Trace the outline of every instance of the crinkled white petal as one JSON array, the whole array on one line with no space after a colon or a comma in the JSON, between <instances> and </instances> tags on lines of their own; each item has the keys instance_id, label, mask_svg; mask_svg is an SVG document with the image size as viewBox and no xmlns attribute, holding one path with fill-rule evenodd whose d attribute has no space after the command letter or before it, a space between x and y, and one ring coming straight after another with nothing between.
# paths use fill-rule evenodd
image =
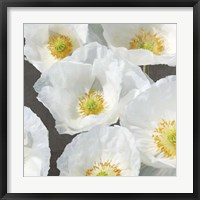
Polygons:
<instances>
[{"instance_id":1,"label":"crinkled white petal","mask_svg":"<svg viewBox=\"0 0 200 200\"><path fill-rule=\"evenodd\" d=\"M118 164L122 176L138 176L140 167L140 157L139 153L136 148L134 139L131 133L125 128L117 126L111 127L105 125L101 125L94 128L88 132L79 135L75 137L71 143L66 146L64 151L60 157L57 161L57 166L60 171L60 176L85 176L88 169L92 168L95 163L103 162L102 163L109 161L112 164Z\"/></svg>"},{"instance_id":2,"label":"crinkled white petal","mask_svg":"<svg viewBox=\"0 0 200 200\"><path fill-rule=\"evenodd\" d=\"M30 40L35 41L33 42L37 45L41 45L43 44L44 46L47 42L48 44L49 37L48 24L24 24L24 36L26 40Z\"/></svg>"},{"instance_id":3,"label":"crinkled white petal","mask_svg":"<svg viewBox=\"0 0 200 200\"><path fill-rule=\"evenodd\" d=\"M143 176L176 176L176 169L174 168L156 168L144 165L143 164L140 170L140 174L138 175Z\"/></svg>"},{"instance_id":4,"label":"crinkled white petal","mask_svg":"<svg viewBox=\"0 0 200 200\"><path fill-rule=\"evenodd\" d=\"M120 106L120 110L122 110L122 111L126 108L123 108L139 94L149 88L153 82L141 69L141 68L127 61L123 60L124 66L123 70L122 83L122 88L120 96L121 97Z\"/></svg>"},{"instance_id":5,"label":"crinkled white petal","mask_svg":"<svg viewBox=\"0 0 200 200\"><path fill-rule=\"evenodd\" d=\"M105 47L97 43L92 43L78 49L69 57L52 66L49 70L42 74L41 78L36 83L34 87L38 93L38 99L49 109L56 121L56 128L60 134L66 133L73 134L89 130L96 125L105 124L112 124L118 121L121 108L124 102L128 102L133 97L129 93L133 94L132 90L138 90L146 88L150 86L150 82L139 67L125 61L120 60L113 55L112 52ZM97 91L101 91L106 104L106 109L101 113L97 115L89 115L85 117L80 116L77 108L80 97L89 91L91 88ZM128 93L131 98L128 98Z\"/></svg>"},{"instance_id":6,"label":"crinkled white petal","mask_svg":"<svg viewBox=\"0 0 200 200\"><path fill-rule=\"evenodd\" d=\"M162 156L164 155L155 156L157 148L155 143L152 137L155 129L161 121L163 119L167 121L176 120L176 76L169 76L154 83L150 88L143 92L130 102L122 114L120 121L121 125L127 127L136 137L137 145L141 152L142 161L147 165L158 168L169 167L173 167L172 168L176 167L176 158L169 158Z\"/></svg>"},{"instance_id":7,"label":"crinkled white petal","mask_svg":"<svg viewBox=\"0 0 200 200\"><path fill-rule=\"evenodd\" d=\"M111 62L111 61L115 60L115 66L121 70L123 75L122 88L121 96L125 96L130 90L135 89L139 89L143 91L149 87L153 81L142 72L141 68L134 64L122 59L115 55L108 49L104 46L96 42L95 42L88 44L74 51L72 55L68 58L65 60L75 61L83 63L91 64L93 65L96 60L102 62L101 60L103 59ZM116 67L113 67L113 71L114 69Z\"/></svg>"},{"instance_id":8,"label":"crinkled white petal","mask_svg":"<svg viewBox=\"0 0 200 200\"><path fill-rule=\"evenodd\" d=\"M35 66L40 72L44 72L45 71L52 66L52 65L60 60L52 56L48 48L48 42L51 36L52 36L56 34L61 34L70 37L71 41L73 45L73 51L83 45L86 41L88 30L88 25L86 24L25 24L24 27L25 44L24 51L27 60Z\"/></svg>"},{"instance_id":9,"label":"crinkled white petal","mask_svg":"<svg viewBox=\"0 0 200 200\"><path fill-rule=\"evenodd\" d=\"M47 44L38 46L40 45L35 44L35 42L31 40L26 40L26 44L24 48L24 55L25 55L27 60L36 67L36 69L40 71L41 72L43 72L49 68L55 63L58 61L58 60L53 57L47 47Z\"/></svg>"},{"instance_id":10,"label":"crinkled white petal","mask_svg":"<svg viewBox=\"0 0 200 200\"><path fill-rule=\"evenodd\" d=\"M111 47L116 55L120 57L137 65L150 65L165 64L175 68L176 64L176 54L162 55L156 55L149 51L144 49L130 50L127 49L122 47L117 48L113 47Z\"/></svg>"},{"instance_id":11,"label":"crinkled white petal","mask_svg":"<svg viewBox=\"0 0 200 200\"><path fill-rule=\"evenodd\" d=\"M54 65L50 70L49 70L41 76L41 77L36 83L34 87L38 93L38 99L49 109L56 121L56 128L60 134L65 133L73 134L78 133L82 131L86 131L90 129L94 126L100 124L111 124L116 122L118 118L118 114L117 105L119 101L120 85L120 80L121 75L119 70L115 73L111 73L112 69L112 64L107 65L107 62L100 66L93 67L89 64L85 64L64 60ZM91 89L97 89L101 88L105 99L109 105L107 109L102 113L98 115L89 115L83 118L78 111L78 106L79 98L89 91ZM103 69L100 69L98 74L93 73L93 69L98 67ZM97 86L93 86L96 81L97 79Z\"/></svg>"},{"instance_id":12,"label":"crinkled white petal","mask_svg":"<svg viewBox=\"0 0 200 200\"><path fill-rule=\"evenodd\" d=\"M49 31L50 35L54 35L56 33L63 35L69 36L73 44L73 48L74 50L83 45L86 41L88 30L88 24L49 24Z\"/></svg>"},{"instance_id":13,"label":"crinkled white petal","mask_svg":"<svg viewBox=\"0 0 200 200\"><path fill-rule=\"evenodd\" d=\"M26 107L24 107L24 176L47 176L50 166L49 168L50 162L50 151L49 146L48 131L38 116L32 112L30 108Z\"/></svg>"},{"instance_id":14,"label":"crinkled white petal","mask_svg":"<svg viewBox=\"0 0 200 200\"><path fill-rule=\"evenodd\" d=\"M124 106L138 94L146 89L150 87L153 82L150 78L146 76L141 69L141 68L136 65L125 60L120 59L104 46L96 42L93 42L77 49L67 60L71 60L71 61L75 60L78 62L86 63L94 65L94 62L99 63L101 66L100 62L106 62L101 60L103 59L107 61L108 63L114 61L113 65L114 66L110 69L113 70L113 73L120 68L122 75L121 88L120 99L121 97L120 104L120 108L124 110ZM100 69L103 67L99 67Z\"/></svg>"},{"instance_id":15,"label":"crinkled white petal","mask_svg":"<svg viewBox=\"0 0 200 200\"><path fill-rule=\"evenodd\" d=\"M107 47L100 44L96 42L92 42L90 43L85 45L75 50L70 57L66 58L66 60L75 61L83 63L92 64L93 66L93 64L96 59L100 59L108 57L113 57L113 53L109 50L108 51Z\"/></svg>"},{"instance_id":16,"label":"crinkled white petal","mask_svg":"<svg viewBox=\"0 0 200 200\"><path fill-rule=\"evenodd\" d=\"M116 55L121 57L135 64L140 65L166 64L170 66L176 66L176 24L102 24L104 31L104 36L110 48L114 51ZM139 30L144 30L145 32L149 32L152 34L157 34L162 37L165 42L165 48L164 52L160 55L154 55L151 51L143 49L130 49L130 41L141 31Z\"/></svg>"}]
</instances>

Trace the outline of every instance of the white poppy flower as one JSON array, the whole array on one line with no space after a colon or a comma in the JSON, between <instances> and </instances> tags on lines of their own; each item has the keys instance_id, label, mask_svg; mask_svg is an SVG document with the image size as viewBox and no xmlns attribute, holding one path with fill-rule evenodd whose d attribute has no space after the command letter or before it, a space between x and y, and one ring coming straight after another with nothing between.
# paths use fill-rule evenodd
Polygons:
<instances>
[{"instance_id":1,"label":"white poppy flower","mask_svg":"<svg viewBox=\"0 0 200 200\"><path fill-rule=\"evenodd\" d=\"M57 161L57 166L60 171L60 176L138 176L140 167L140 155L136 148L135 141L133 135L125 128L119 126L111 127L105 125L101 125L94 128L88 132L79 135L75 137L71 143L66 146L64 151L61 156Z\"/></svg>"},{"instance_id":2,"label":"white poppy flower","mask_svg":"<svg viewBox=\"0 0 200 200\"><path fill-rule=\"evenodd\" d=\"M93 65L95 60L96 61L106 57L110 59L111 61L116 60L118 64L115 66L121 67L122 71L122 82L121 80L122 90L120 96L120 106L123 110L123 106L127 104L128 102L142 91L146 90L154 81L149 77L145 74L143 72L140 67L136 65L125 60L120 59L118 56L114 55L112 51L108 50L107 47L103 46L96 42L93 42L78 49L71 55L73 56L68 57L67 60L75 61L83 63L85 63Z\"/></svg>"},{"instance_id":3,"label":"white poppy flower","mask_svg":"<svg viewBox=\"0 0 200 200\"><path fill-rule=\"evenodd\" d=\"M147 65L162 64L166 64L170 66L176 66L176 24L102 24L104 31L104 36L110 48L118 55L138 65Z\"/></svg>"},{"instance_id":4,"label":"white poppy flower","mask_svg":"<svg viewBox=\"0 0 200 200\"><path fill-rule=\"evenodd\" d=\"M142 162L147 165L157 168L176 168L176 76L170 76L160 80L153 84L151 88L148 89L139 95L132 101L128 104L121 118L121 124L129 129L135 135L137 144L139 149L141 153Z\"/></svg>"},{"instance_id":5,"label":"white poppy flower","mask_svg":"<svg viewBox=\"0 0 200 200\"><path fill-rule=\"evenodd\" d=\"M127 102L137 94L140 89L144 89L150 86L150 82L149 81L139 67L130 64L115 58L110 50L96 43L93 43L78 49L70 58L67 58L52 66L49 70L42 74L41 78L36 83L34 87L38 93L38 100L42 102L50 111L56 121L56 128L60 134L66 133L71 134L75 134L80 132L89 130L96 125L105 124L111 124L116 123L119 117L119 109L121 102Z\"/></svg>"},{"instance_id":6,"label":"white poppy flower","mask_svg":"<svg viewBox=\"0 0 200 200\"><path fill-rule=\"evenodd\" d=\"M176 168L156 168L144 165L142 165L142 167L140 169L140 174L138 175L143 176L176 176Z\"/></svg>"},{"instance_id":7,"label":"white poppy flower","mask_svg":"<svg viewBox=\"0 0 200 200\"><path fill-rule=\"evenodd\" d=\"M41 72L43 72L53 65L55 63L62 59L71 55L74 50L83 45L86 41L88 28L88 24L25 24L24 27L25 44L24 51L27 60L31 63Z\"/></svg>"},{"instance_id":8,"label":"white poppy flower","mask_svg":"<svg viewBox=\"0 0 200 200\"><path fill-rule=\"evenodd\" d=\"M29 107L24 107L24 176L47 176L49 168L50 162L50 153L48 137L48 131L38 116L31 111Z\"/></svg>"}]
</instances>

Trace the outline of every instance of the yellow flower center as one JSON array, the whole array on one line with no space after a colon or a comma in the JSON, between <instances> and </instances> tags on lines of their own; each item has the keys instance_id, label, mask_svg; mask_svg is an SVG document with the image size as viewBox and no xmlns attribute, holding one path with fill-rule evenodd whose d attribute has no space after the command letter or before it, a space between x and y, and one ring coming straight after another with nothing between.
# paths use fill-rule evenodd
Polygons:
<instances>
[{"instance_id":1,"label":"yellow flower center","mask_svg":"<svg viewBox=\"0 0 200 200\"><path fill-rule=\"evenodd\" d=\"M48 48L50 51L52 55L53 56L58 59L62 59L70 55L73 51L73 46L71 41L69 37L59 34L54 36L53 36L49 39L48 44Z\"/></svg>"},{"instance_id":2,"label":"yellow flower center","mask_svg":"<svg viewBox=\"0 0 200 200\"><path fill-rule=\"evenodd\" d=\"M137 33L134 38L131 40L130 45L130 49L144 49L148 50L157 55L160 55L164 50L164 40L162 40L156 33L154 34L149 33L151 32L146 32L143 30L141 30L138 35Z\"/></svg>"},{"instance_id":3,"label":"yellow flower center","mask_svg":"<svg viewBox=\"0 0 200 200\"><path fill-rule=\"evenodd\" d=\"M118 166L119 165L113 164L110 163L112 162L108 161L104 163L100 162L101 163L95 163L92 168L87 170L86 172L86 176L121 176L121 171Z\"/></svg>"},{"instance_id":4,"label":"yellow flower center","mask_svg":"<svg viewBox=\"0 0 200 200\"><path fill-rule=\"evenodd\" d=\"M93 90L88 91L90 92L84 94L83 96L79 98L78 107L78 111L80 115L84 117L90 115L97 115L105 111L106 105L104 100L103 95L101 92Z\"/></svg>"},{"instance_id":5,"label":"yellow flower center","mask_svg":"<svg viewBox=\"0 0 200 200\"><path fill-rule=\"evenodd\" d=\"M160 153L162 152L166 158L167 157L172 158L176 156L176 124L175 120L169 121L162 120L159 124L159 125L154 131L153 137L154 141L156 144Z\"/></svg>"}]
</instances>

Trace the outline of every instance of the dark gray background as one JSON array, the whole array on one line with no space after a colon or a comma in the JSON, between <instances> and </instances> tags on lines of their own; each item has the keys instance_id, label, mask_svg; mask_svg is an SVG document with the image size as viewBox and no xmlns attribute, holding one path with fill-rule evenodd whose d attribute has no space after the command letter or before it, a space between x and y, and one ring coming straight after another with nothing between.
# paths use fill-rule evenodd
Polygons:
<instances>
[{"instance_id":1,"label":"dark gray background","mask_svg":"<svg viewBox=\"0 0 200 200\"><path fill-rule=\"evenodd\" d=\"M37 81L41 74L35 67L28 62L24 60L24 105L28 107L41 118L42 121L47 128L49 132L49 144L51 151L50 168L49 172L49 176L57 176L59 175L59 171L56 166L56 161L58 158L62 153L65 147L68 143L70 143L74 136L68 135L69 134L63 135L59 135L55 128L55 121L51 114L45 106L36 99L37 93L34 91L33 86L36 81ZM155 66L149 66L149 76L155 81L167 76L168 75L175 75L176 73L176 68L174 67L170 67L163 65L159 65Z\"/></svg>"}]
</instances>

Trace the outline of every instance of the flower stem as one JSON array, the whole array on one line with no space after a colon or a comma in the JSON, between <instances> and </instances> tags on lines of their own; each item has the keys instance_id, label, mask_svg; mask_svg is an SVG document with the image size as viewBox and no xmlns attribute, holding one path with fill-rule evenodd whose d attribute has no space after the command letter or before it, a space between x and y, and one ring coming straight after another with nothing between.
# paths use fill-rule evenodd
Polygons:
<instances>
[{"instance_id":1,"label":"flower stem","mask_svg":"<svg viewBox=\"0 0 200 200\"><path fill-rule=\"evenodd\" d=\"M147 74L148 76L149 72L149 66L147 65L143 65L143 72Z\"/></svg>"}]
</instances>

